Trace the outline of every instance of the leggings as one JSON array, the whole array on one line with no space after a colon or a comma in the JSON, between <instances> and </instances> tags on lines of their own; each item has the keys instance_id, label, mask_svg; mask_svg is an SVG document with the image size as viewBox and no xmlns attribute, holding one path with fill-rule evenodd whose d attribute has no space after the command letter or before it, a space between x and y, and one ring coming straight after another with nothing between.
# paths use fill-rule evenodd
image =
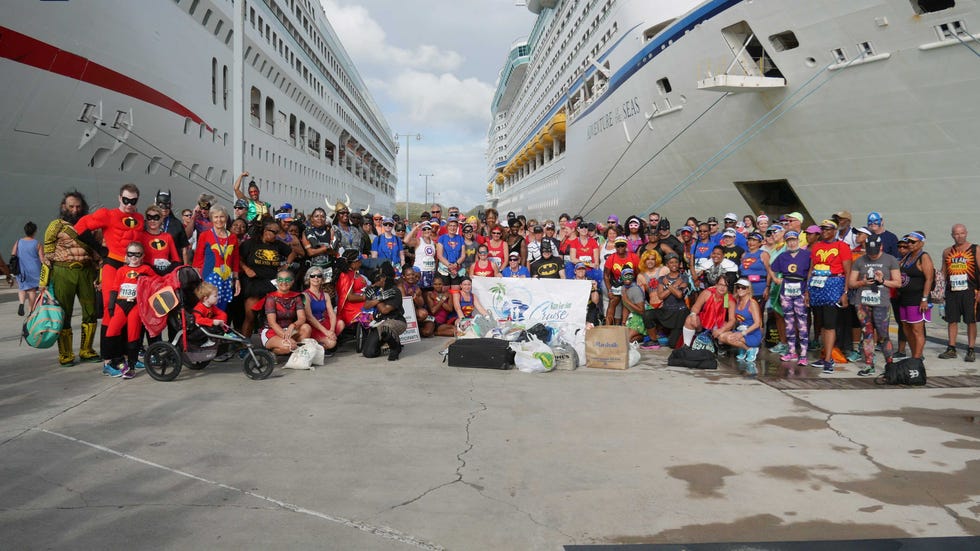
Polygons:
<instances>
[{"instance_id":1,"label":"leggings","mask_svg":"<svg viewBox=\"0 0 980 551\"><path fill-rule=\"evenodd\" d=\"M135 303L127 309L123 305L117 304L109 322L106 337L113 337L121 335L125 326L127 334L126 342L140 341L142 336L143 327L139 315L139 310Z\"/></svg>"},{"instance_id":2,"label":"leggings","mask_svg":"<svg viewBox=\"0 0 980 551\"><path fill-rule=\"evenodd\" d=\"M875 331L882 340L882 351L887 362L891 361L893 354L893 348L888 330L889 322L889 305L873 306L857 305L857 315L862 327L862 350L865 363L869 366L873 366L875 343Z\"/></svg>"},{"instance_id":3,"label":"leggings","mask_svg":"<svg viewBox=\"0 0 980 551\"><path fill-rule=\"evenodd\" d=\"M804 303L804 296L788 297L784 295L780 297L781 305L785 322L787 343L789 347L790 353L795 353L798 345L800 356L806 356L808 348L808 329L807 308Z\"/></svg>"}]
</instances>

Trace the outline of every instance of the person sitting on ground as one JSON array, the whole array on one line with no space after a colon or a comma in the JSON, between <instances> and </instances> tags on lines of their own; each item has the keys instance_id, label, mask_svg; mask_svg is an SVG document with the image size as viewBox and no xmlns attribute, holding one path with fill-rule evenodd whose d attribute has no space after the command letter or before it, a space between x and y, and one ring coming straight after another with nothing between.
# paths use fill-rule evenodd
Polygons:
<instances>
[{"instance_id":1,"label":"person sitting on ground","mask_svg":"<svg viewBox=\"0 0 980 551\"><path fill-rule=\"evenodd\" d=\"M311 332L310 326L307 322L303 298L302 294L291 290L294 280L294 274L288 270L281 270L277 273L276 282L276 289L265 296L264 310L268 327L260 334L263 345L274 353L280 355L291 354L303 339L310 338Z\"/></svg>"},{"instance_id":2,"label":"person sitting on ground","mask_svg":"<svg viewBox=\"0 0 980 551\"><path fill-rule=\"evenodd\" d=\"M468 278L464 278L460 284L460 289L452 295L455 311L459 321L469 320L473 318L476 313L484 316L488 315L486 310L476 295L472 291L472 281Z\"/></svg>"},{"instance_id":3,"label":"person sitting on ground","mask_svg":"<svg viewBox=\"0 0 980 551\"><path fill-rule=\"evenodd\" d=\"M762 333L761 329L762 321L761 309L756 301L752 299L751 282L744 278L739 278L735 284L735 299L729 302L728 320L724 326L714 331L713 336L721 343L740 349L736 358L751 363L755 361L762 342Z\"/></svg>"},{"instance_id":4,"label":"person sitting on ground","mask_svg":"<svg viewBox=\"0 0 980 551\"><path fill-rule=\"evenodd\" d=\"M639 285L635 284L633 270L630 268L624 268L621 273L620 278L622 285L621 301L627 313L625 324L628 331L628 338L630 342L638 342L642 340L646 332L644 325L643 316L645 309L644 291Z\"/></svg>"},{"instance_id":5,"label":"person sitting on ground","mask_svg":"<svg viewBox=\"0 0 980 551\"><path fill-rule=\"evenodd\" d=\"M402 347L399 336L407 330L407 323L404 316L402 296L396 284L395 270L390 263L385 262L378 269L376 279L366 291L364 307L375 311L374 318L374 327L380 334L380 341L389 345L388 361L396 361L399 357Z\"/></svg>"},{"instance_id":6,"label":"person sitting on ground","mask_svg":"<svg viewBox=\"0 0 980 551\"><path fill-rule=\"evenodd\" d=\"M587 305L586 322L595 325L599 325L601 321L601 307L602 301L597 280L588 278L587 276L589 269L585 264L580 262L574 267L574 280L591 280L591 289Z\"/></svg>"},{"instance_id":7,"label":"person sitting on ground","mask_svg":"<svg viewBox=\"0 0 980 551\"><path fill-rule=\"evenodd\" d=\"M721 246L715 246L712 250L710 257L700 259L696 265L694 271L694 280L700 284L701 288L708 288L714 285L719 277L721 277L728 273L738 273L738 264L728 259L724 258L724 248Z\"/></svg>"},{"instance_id":8,"label":"person sitting on ground","mask_svg":"<svg viewBox=\"0 0 980 551\"><path fill-rule=\"evenodd\" d=\"M422 323L420 332L423 337L439 336L456 337L456 324L457 317L454 305L454 299L444 276L438 274L433 281L433 289L425 293L425 302L430 316Z\"/></svg>"},{"instance_id":9,"label":"person sitting on ground","mask_svg":"<svg viewBox=\"0 0 980 551\"><path fill-rule=\"evenodd\" d=\"M358 251L351 249L344 252L340 264L341 271L338 275L335 287L337 299L337 311L338 325L341 321L344 327L349 327L360 313L365 299L364 290L369 284L359 272L361 265L361 256Z\"/></svg>"},{"instance_id":10,"label":"person sitting on ground","mask_svg":"<svg viewBox=\"0 0 980 551\"><path fill-rule=\"evenodd\" d=\"M306 319L311 329L310 336L323 346L326 353L332 355L332 351L337 345L337 334L342 331L344 326L338 320L329 294L324 291L324 269L318 266L313 266L307 272L304 277L307 287L304 293L305 311Z\"/></svg>"},{"instance_id":11,"label":"person sitting on ground","mask_svg":"<svg viewBox=\"0 0 980 551\"><path fill-rule=\"evenodd\" d=\"M715 285L700 293L684 323L683 333L685 345L691 346L698 332L704 330L711 332L724 326L729 305L732 298L729 290L734 284L737 279L736 273L728 273L717 279Z\"/></svg>"},{"instance_id":12,"label":"person sitting on ground","mask_svg":"<svg viewBox=\"0 0 980 551\"><path fill-rule=\"evenodd\" d=\"M402 268L402 274L397 284L403 297L411 297L413 302L416 316L421 333L425 322L432 316L426 305L424 294L419 284L419 274L410 264L406 263Z\"/></svg>"},{"instance_id":13,"label":"person sitting on ground","mask_svg":"<svg viewBox=\"0 0 980 551\"><path fill-rule=\"evenodd\" d=\"M668 269L668 273L658 279L658 285L648 293L657 295L650 300L657 299L662 303L659 308L647 310L643 313L646 332L654 343L659 340L659 333L661 329L668 333L667 345L673 348L678 347L685 321L689 313L686 302L687 297L690 291L687 274L681 271L679 257L675 254L668 254L665 258L665 263Z\"/></svg>"}]
</instances>

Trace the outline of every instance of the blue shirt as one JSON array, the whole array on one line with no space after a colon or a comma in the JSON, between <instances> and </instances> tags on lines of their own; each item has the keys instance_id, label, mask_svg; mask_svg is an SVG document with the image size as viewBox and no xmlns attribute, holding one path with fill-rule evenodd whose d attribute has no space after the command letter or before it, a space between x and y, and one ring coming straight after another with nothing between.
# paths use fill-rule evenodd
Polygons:
<instances>
[{"instance_id":1,"label":"blue shirt","mask_svg":"<svg viewBox=\"0 0 980 551\"><path fill-rule=\"evenodd\" d=\"M376 237L372 244L372 251L377 253L379 259L391 261L394 266L399 266L401 258L400 254L404 247L400 238L394 235L389 238L383 234Z\"/></svg>"},{"instance_id":2,"label":"blue shirt","mask_svg":"<svg viewBox=\"0 0 980 551\"><path fill-rule=\"evenodd\" d=\"M526 266L521 266L515 271L511 270L509 265L503 269L501 273L503 277L521 277L530 278L530 272Z\"/></svg>"},{"instance_id":3,"label":"blue shirt","mask_svg":"<svg viewBox=\"0 0 980 551\"><path fill-rule=\"evenodd\" d=\"M445 234L439 237L438 243L442 245L445 258L451 263L457 263L461 259L464 240L462 236Z\"/></svg>"}]
</instances>

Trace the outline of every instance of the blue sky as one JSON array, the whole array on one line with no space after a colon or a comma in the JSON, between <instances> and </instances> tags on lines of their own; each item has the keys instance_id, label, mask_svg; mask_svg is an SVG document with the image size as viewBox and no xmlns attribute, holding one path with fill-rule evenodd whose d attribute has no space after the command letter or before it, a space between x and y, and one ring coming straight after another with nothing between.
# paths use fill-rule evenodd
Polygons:
<instances>
[{"instance_id":1,"label":"blue sky","mask_svg":"<svg viewBox=\"0 0 980 551\"><path fill-rule=\"evenodd\" d=\"M486 134L490 116L489 106L501 66L514 40L528 36L535 20L534 14L509 0L322 0L329 21L340 37L393 131L399 133L422 133L422 141L412 140L410 148L410 199L418 203L423 200L424 179L418 176L422 173L434 174L429 180L429 192L438 191L438 202L467 209L483 202L486 188ZM402 138L397 167L398 180L397 201L405 200L405 165L406 149Z\"/></svg>"}]
</instances>

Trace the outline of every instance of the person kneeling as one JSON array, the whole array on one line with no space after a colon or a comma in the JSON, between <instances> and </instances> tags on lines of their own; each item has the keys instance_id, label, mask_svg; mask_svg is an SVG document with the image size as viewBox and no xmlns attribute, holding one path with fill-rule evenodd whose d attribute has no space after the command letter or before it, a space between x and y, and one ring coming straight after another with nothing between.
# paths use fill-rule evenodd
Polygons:
<instances>
[{"instance_id":1,"label":"person kneeling","mask_svg":"<svg viewBox=\"0 0 980 551\"><path fill-rule=\"evenodd\" d=\"M302 294L290 290L294 280L293 273L285 269L277 273L276 285L277 290L268 294L265 299L264 310L267 321L267 327L261 334L262 341L265 347L278 355L287 355L296 350L299 342L311 336L311 329L306 320L305 309Z\"/></svg>"}]
</instances>

